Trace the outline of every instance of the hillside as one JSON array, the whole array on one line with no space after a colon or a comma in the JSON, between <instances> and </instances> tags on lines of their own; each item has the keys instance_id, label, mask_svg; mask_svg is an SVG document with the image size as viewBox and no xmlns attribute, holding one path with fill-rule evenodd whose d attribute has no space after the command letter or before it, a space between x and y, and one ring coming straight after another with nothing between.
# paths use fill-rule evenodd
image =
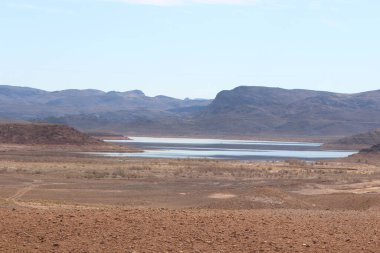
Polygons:
<instances>
[{"instance_id":1,"label":"hillside","mask_svg":"<svg viewBox=\"0 0 380 253\"><path fill-rule=\"evenodd\" d=\"M346 148L357 148L361 149L363 148L367 148L380 143L380 129L375 129L365 133L362 133L347 137L336 140L329 143L325 146L331 147Z\"/></svg>"},{"instance_id":2,"label":"hillside","mask_svg":"<svg viewBox=\"0 0 380 253\"><path fill-rule=\"evenodd\" d=\"M17 144L40 145L90 145L103 144L103 142L94 138L93 138L86 134L80 132L73 128L62 125L40 124L21 124L18 123L14 124L0 124L0 144Z\"/></svg>"},{"instance_id":3,"label":"hillside","mask_svg":"<svg viewBox=\"0 0 380 253\"><path fill-rule=\"evenodd\" d=\"M366 153L377 154L375 153L379 154L380 152L380 144L377 144L367 149L364 149L360 151L360 153L364 153L364 154ZM379 158L380 160L380 157Z\"/></svg>"},{"instance_id":4,"label":"hillside","mask_svg":"<svg viewBox=\"0 0 380 253\"><path fill-rule=\"evenodd\" d=\"M353 155L346 158L342 159L342 161L349 162L353 162L363 164L370 164L378 166L380 166L380 144L376 144L368 148L361 149L359 153Z\"/></svg>"}]
</instances>

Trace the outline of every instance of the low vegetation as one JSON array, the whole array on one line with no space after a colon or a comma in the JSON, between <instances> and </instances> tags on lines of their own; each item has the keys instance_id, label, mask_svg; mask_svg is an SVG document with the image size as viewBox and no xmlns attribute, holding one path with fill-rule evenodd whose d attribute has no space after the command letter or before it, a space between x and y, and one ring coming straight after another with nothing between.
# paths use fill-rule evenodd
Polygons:
<instances>
[{"instance_id":1,"label":"low vegetation","mask_svg":"<svg viewBox=\"0 0 380 253\"><path fill-rule=\"evenodd\" d=\"M68 178L106 179L129 178L213 178L240 179L323 179L330 180L334 178L346 178L371 175L377 173L377 167L369 164L359 164L336 162L308 162L297 160L289 160L281 162L237 161L200 159L175 159L171 160L163 159L125 159L103 158L75 157L52 157L48 158L40 157L24 157L22 161L3 161L0 165L0 173L15 173L38 174L55 176L59 175Z\"/></svg>"}]
</instances>

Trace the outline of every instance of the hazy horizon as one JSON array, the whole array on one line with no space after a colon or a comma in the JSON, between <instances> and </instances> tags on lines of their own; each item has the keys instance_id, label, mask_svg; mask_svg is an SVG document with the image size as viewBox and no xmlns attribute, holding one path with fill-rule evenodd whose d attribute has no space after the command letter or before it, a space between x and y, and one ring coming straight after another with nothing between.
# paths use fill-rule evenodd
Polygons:
<instances>
[{"instance_id":1,"label":"hazy horizon","mask_svg":"<svg viewBox=\"0 0 380 253\"><path fill-rule=\"evenodd\" d=\"M178 97L170 96L164 93L164 92L158 94L150 95L152 94L147 94L144 90L136 88L137 89L123 90L107 90L91 88L77 88L59 89L55 89L49 90L41 88L29 86L21 85L17 85L1 84L0 82L0 86L9 86L14 87L29 88L38 89L49 92L57 92L67 90L96 90L101 91L106 93L111 92L123 92L138 91L136 90L143 92L146 96L150 97L163 96L167 96L178 99L201 99L210 100L215 99L216 95L223 90L218 91L213 97ZM295 89L289 88L284 88L277 86L261 86L257 85L259 86L245 86L248 87L258 87L273 88L277 88L289 90L297 90L301 89L305 90L309 90L325 92L330 92L332 91L314 89L294 88ZM351 93L337 92L335 93L342 94L354 94L358 93L375 91L380 90L380 88L373 90L363 90L365 91ZM230 89L231 90L242 86L237 86ZM336 92L331 92L334 93Z\"/></svg>"},{"instance_id":2,"label":"hazy horizon","mask_svg":"<svg viewBox=\"0 0 380 253\"><path fill-rule=\"evenodd\" d=\"M318 90L345 93L354 93L380 89L380 78L378 71L380 64L380 34L376 32L380 23L380 2L371 1L339 0L280 1L276 0L77 0L5 0L0 3L0 81L3 85L26 86L50 91L69 89L90 89L124 91L139 89L149 96L164 95L179 98L213 98L219 91L232 89L238 86L258 86Z\"/></svg>"}]
</instances>

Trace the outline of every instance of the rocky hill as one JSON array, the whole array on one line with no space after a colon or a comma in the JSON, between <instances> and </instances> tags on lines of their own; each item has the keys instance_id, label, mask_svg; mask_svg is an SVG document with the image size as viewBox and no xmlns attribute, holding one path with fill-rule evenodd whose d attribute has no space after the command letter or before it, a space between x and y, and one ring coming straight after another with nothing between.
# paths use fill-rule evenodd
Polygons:
<instances>
[{"instance_id":1,"label":"rocky hill","mask_svg":"<svg viewBox=\"0 0 380 253\"><path fill-rule=\"evenodd\" d=\"M368 148L361 149L359 153L353 155L343 159L343 161L350 162L361 163L370 164L378 166L380 166L380 144L376 144Z\"/></svg>"},{"instance_id":2,"label":"rocky hill","mask_svg":"<svg viewBox=\"0 0 380 253\"><path fill-rule=\"evenodd\" d=\"M103 142L97 139L93 138L86 134L82 133L71 127L66 126L62 125L42 124L24 124L17 123L13 124L0 124L0 143L4 144L16 144L39 145L90 145L103 144Z\"/></svg>"},{"instance_id":3,"label":"rocky hill","mask_svg":"<svg viewBox=\"0 0 380 253\"><path fill-rule=\"evenodd\" d=\"M327 146L332 147L336 147L345 148L343 147L353 148L353 147L361 149L362 148L366 148L380 143L380 129L375 129L368 132L359 134L339 139L335 141L328 143Z\"/></svg>"},{"instance_id":4,"label":"rocky hill","mask_svg":"<svg viewBox=\"0 0 380 253\"><path fill-rule=\"evenodd\" d=\"M361 150L360 153L380 153L380 144L377 144L375 145L370 148ZM379 158L380 160L380 157Z\"/></svg>"}]
</instances>

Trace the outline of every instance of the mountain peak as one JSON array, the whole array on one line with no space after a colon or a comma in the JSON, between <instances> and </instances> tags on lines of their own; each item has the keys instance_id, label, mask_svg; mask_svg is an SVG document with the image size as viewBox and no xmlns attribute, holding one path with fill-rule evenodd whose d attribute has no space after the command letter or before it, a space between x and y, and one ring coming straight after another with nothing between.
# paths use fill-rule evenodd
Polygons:
<instances>
[{"instance_id":1,"label":"mountain peak","mask_svg":"<svg viewBox=\"0 0 380 253\"><path fill-rule=\"evenodd\" d=\"M128 95L130 97L142 97L146 96L145 93L140 90L132 90L130 91L126 91L124 94Z\"/></svg>"}]
</instances>

